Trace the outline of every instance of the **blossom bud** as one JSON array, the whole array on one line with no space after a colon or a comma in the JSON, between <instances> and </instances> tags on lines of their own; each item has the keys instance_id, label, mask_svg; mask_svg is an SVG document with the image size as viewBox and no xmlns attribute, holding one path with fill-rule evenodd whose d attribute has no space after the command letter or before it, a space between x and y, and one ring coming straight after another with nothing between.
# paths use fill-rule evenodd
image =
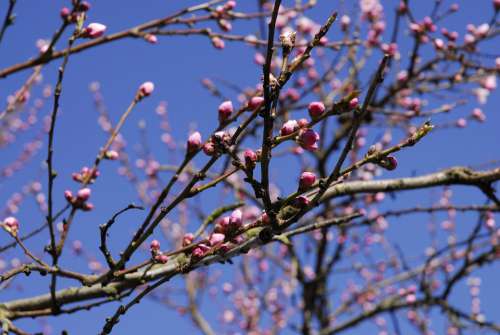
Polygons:
<instances>
[{"instance_id":1,"label":"blossom bud","mask_svg":"<svg viewBox=\"0 0 500 335\"><path fill-rule=\"evenodd\" d=\"M194 239L194 235L191 233L186 233L183 238L182 241L182 246L184 247L191 244L192 243Z\"/></svg>"},{"instance_id":2,"label":"blossom bud","mask_svg":"<svg viewBox=\"0 0 500 335\"><path fill-rule=\"evenodd\" d=\"M213 156L215 152L215 146L213 142L209 141L205 143L202 148L204 153L209 156Z\"/></svg>"},{"instance_id":3,"label":"blossom bud","mask_svg":"<svg viewBox=\"0 0 500 335\"><path fill-rule=\"evenodd\" d=\"M261 106L261 105L264 101L264 98L259 96L253 96L248 103L248 107L250 110L254 110Z\"/></svg>"},{"instance_id":4,"label":"blossom bud","mask_svg":"<svg viewBox=\"0 0 500 335\"><path fill-rule=\"evenodd\" d=\"M10 233L15 236L17 235L19 228L19 222L17 219L17 218L11 216L6 218L5 218L3 222L4 228Z\"/></svg>"},{"instance_id":5,"label":"blossom bud","mask_svg":"<svg viewBox=\"0 0 500 335\"><path fill-rule=\"evenodd\" d=\"M236 1L230 0L231 1L227 1L224 5L224 9L227 10L231 10L235 8L236 6Z\"/></svg>"},{"instance_id":6,"label":"blossom bud","mask_svg":"<svg viewBox=\"0 0 500 335\"><path fill-rule=\"evenodd\" d=\"M88 200L91 194L91 192L90 188L82 188L84 189L80 189L77 193L77 198L78 200L83 202Z\"/></svg>"},{"instance_id":7,"label":"blossom bud","mask_svg":"<svg viewBox=\"0 0 500 335\"><path fill-rule=\"evenodd\" d=\"M85 37L92 38L97 38L103 35L106 30L107 27L105 25L98 23L90 23L84 30L83 36Z\"/></svg>"},{"instance_id":8,"label":"blossom bud","mask_svg":"<svg viewBox=\"0 0 500 335\"><path fill-rule=\"evenodd\" d=\"M318 145L317 142L319 141L320 137L318 133L311 129L307 129L303 131L301 131L299 138L299 143L303 149L310 151L314 151L318 149Z\"/></svg>"},{"instance_id":9,"label":"blossom bud","mask_svg":"<svg viewBox=\"0 0 500 335\"><path fill-rule=\"evenodd\" d=\"M283 48L286 50L290 51L295 45L296 36L296 32L292 31L286 31L280 35L280 40Z\"/></svg>"},{"instance_id":10,"label":"blossom bud","mask_svg":"<svg viewBox=\"0 0 500 335\"><path fill-rule=\"evenodd\" d=\"M164 254L157 254L154 259L155 259L155 261L162 264L166 264L168 261L168 256Z\"/></svg>"},{"instance_id":11,"label":"blossom bud","mask_svg":"<svg viewBox=\"0 0 500 335\"><path fill-rule=\"evenodd\" d=\"M349 102L349 108L351 109L355 109L359 104L359 99L356 97L352 99Z\"/></svg>"},{"instance_id":12,"label":"blossom bud","mask_svg":"<svg viewBox=\"0 0 500 335\"><path fill-rule=\"evenodd\" d=\"M214 246L224 241L225 237L225 235L221 233L214 233L210 235L209 241L211 246Z\"/></svg>"},{"instance_id":13,"label":"blossom bud","mask_svg":"<svg viewBox=\"0 0 500 335\"><path fill-rule=\"evenodd\" d=\"M60 16L63 20L67 20L69 17L71 13L71 10L69 8L65 7L63 7L60 11Z\"/></svg>"},{"instance_id":14,"label":"blossom bud","mask_svg":"<svg viewBox=\"0 0 500 335\"><path fill-rule=\"evenodd\" d=\"M460 128L465 128L467 124L467 123L466 119L462 118L459 118L456 122L456 126Z\"/></svg>"},{"instance_id":15,"label":"blossom bud","mask_svg":"<svg viewBox=\"0 0 500 335\"><path fill-rule=\"evenodd\" d=\"M188 153L192 153L195 152L201 148L202 144L201 134L198 132L194 132L188 137L187 146Z\"/></svg>"},{"instance_id":16,"label":"blossom bud","mask_svg":"<svg viewBox=\"0 0 500 335\"><path fill-rule=\"evenodd\" d=\"M289 135L298 130L299 126L296 120L290 120L286 122L285 122L282 127L280 131L281 136L284 136Z\"/></svg>"},{"instance_id":17,"label":"blossom bud","mask_svg":"<svg viewBox=\"0 0 500 335\"><path fill-rule=\"evenodd\" d=\"M154 253L158 252L160 249L160 242L157 240L153 240L150 244L150 250Z\"/></svg>"},{"instance_id":18,"label":"blossom bud","mask_svg":"<svg viewBox=\"0 0 500 335\"><path fill-rule=\"evenodd\" d=\"M105 158L109 160L117 160L119 157L119 155L117 151L113 150L109 150L105 152L104 158Z\"/></svg>"},{"instance_id":19,"label":"blossom bud","mask_svg":"<svg viewBox=\"0 0 500 335\"><path fill-rule=\"evenodd\" d=\"M66 190L64 193L64 196L66 200L70 203L72 203L74 201L72 192L70 190Z\"/></svg>"},{"instance_id":20,"label":"blossom bud","mask_svg":"<svg viewBox=\"0 0 500 335\"><path fill-rule=\"evenodd\" d=\"M154 83L153 83L149 81L147 82L142 83L139 88L139 93L140 97L145 97L151 95L155 88Z\"/></svg>"},{"instance_id":21,"label":"blossom bud","mask_svg":"<svg viewBox=\"0 0 500 335\"><path fill-rule=\"evenodd\" d=\"M380 165L380 166L388 170L393 170L397 168L398 163L395 157L393 156L388 156L386 157L377 163Z\"/></svg>"},{"instance_id":22,"label":"blossom bud","mask_svg":"<svg viewBox=\"0 0 500 335\"><path fill-rule=\"evenodd\" d=\"M473 118L480 122L484 122L486 118L486 117L480 108L475 108L472 112L472 114Z\"/></svg>"},{"instance_id":23,"label":"blossom bud","mask_svg":"<svg viewBox=\"0 0 500 335\"><path fill-rule=\"evenodd\" d=\"M296 198L294 203L297 207L301 207L301 208L309 205L310 201L306 196L300 196Z\"/></svg>"},{"instance_id":24,"label":"blossom bud","mask_svg":"<svg viewBox=\"0 0 500 335\"><path fill-rule=\"evenodd\" d=\"M148 42L152 44L156 44L158 43L158 39L156 35L152 34L146 34L145 36L144 34L144 39Z\"/></svg>"},{"instance_id":25,"label":"blossom bud","mask_svg":"<svg viewBox=\"0 0 500 335\"><path fill-rule=\"evenodd\" d=\"M225 101L219 105L218 109L219 121L220 123L224 123L230 116L233 111L233 106L232 102L228 100L229 101Z\"/></svg>"},{"instance_id":26,"label":"blossom bud","mask_svg":"<svg viewBox=\"0 0 500 335\"><path fill-rule=\"evenodd\" d=\"M211 40L213 46L217 49L224 49L225 45L224 41L221 38L217 37L213 37Z\"/></svg>"},{"instance_id":27,"label":"blossom bud","mask_svg":"<svg viewBox=\"0 0 500 335\"><path fill-rule=\"evenodd\" d=\"M242 214L241 210L237 209L231 213L230 220L230 224L236 227L237 227L241 226L242 222Z\"/></svg>"},{"instance_id":28,"label":"blossom bud","mask_svg":"<svg viewBox=\"0 0 500 335\"><path fill-rule=\"evenodd\" d=\"M325 104L324 106L323 102L317 101L315 102L311 102L308 107L308 111L311 118L315 119L322 115L325 111Z\"/></svg>"},{"instance_id":29,"label":"blossom bud","mask_svg":"<svg viewBox=\"0 0 500 335\"><path fill-rule=\"evenodd\" d=\"M316 180L316 176L314 173L310 172L303 172L300 177L299 185L299 189L302 190L306 190L313 186Z\"/></svg>"},{"instance_id":30,"label":"blossom bud","mask_svg":"<svg viewBox=\"0 0 500 335\"><path fill-rule=\"evenodd\" d=\"M257 159L257 155L253 150L249 149L247 149L246 151L245 149L244 156L245 164L247 169L253 169L255 166Z\"/></svg>"}]
</instances>

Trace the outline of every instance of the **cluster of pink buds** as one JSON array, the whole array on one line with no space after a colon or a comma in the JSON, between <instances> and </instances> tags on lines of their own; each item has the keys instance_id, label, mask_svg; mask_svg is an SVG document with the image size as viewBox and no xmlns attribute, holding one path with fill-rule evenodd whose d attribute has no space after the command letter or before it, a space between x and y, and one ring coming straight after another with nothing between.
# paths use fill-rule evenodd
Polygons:
<instances>
[{"instance_id":1,"label":"cluster of pink buds","mask_svg":"<svg viewBox=\"0 0 500 335\"><path fill-rule=\"evenodd\" d=\"M147 81L140 85L140 86L137 93L137 97L139 100L150 95L151 95L154 90L155 87L153 82Z\"/></svg>"},{"instance_id":2,"label":"cluster of pink buds","mask_svg":"<svg viewBox=\"0 0 500 335\"><path fill-rule=\"evenodd\" d=\"M83 183L84 182L90 183L90 184L94 182L96 178L100 175L99 171L96 169L91 169L87 167L83 167L79 173L76 173L76 172L72 174L72 179L77 182Z\"/></svg>"},{"instance_id":3,"label":"cluster of pink buds","mask_svg":"<svg viewBox=\"0 0 500 335\"><path fill-rule=\"evenodd\" d=\"M88 188L84 188L79 190L75 197L73 194L69 189L64 192L64 196L68 202L69 203L75 208L81 209L81 210L85 211L89 211L93 209L94 208L93 204L87 202L90 197L92 191Z\"/></svg>"},{"instance_id":4,"label":"cluster of pink buds","mask_svg":"<svg viewBox=\"0 0 500 335\"><path fill-rule=\"evenodd\" d=\"M94 39L95 38L101 37L105 32L107 28L106 26L100 23L97 23L93 22L95 23L90 23L83 31L81 35L82 37Z\"/></svg>"},{"instance_id":5,"label":"cluster of pink buds","mask_svg":"<svg viewBox=\"0 0 500 335\"><path fill-rule=\"evenodd\" d=\"M243 221L243 214L241 210L237 209L232 212L230 216L226 216L220 219L216 224L214 230L215 233L219 233L227 235L227 234L232 233L239 229L242 225Z\"/></svg>"},{"instance_id":6,"label":"cluster of pink buds","mask_svg":"<svg viewBox=\"0 0 500 335\"><path fill-rule=\"evenodd\" d=\"M157 240L153 240L150 244L150 248L151 254L155 262L159 263L164 264L168 262L168 256L160 251L160 242Z\"/></svg>"},{"instance_id":7,"label":"cluster of pink buds","mask_svg":"<svg viewBox=\"0 0 500 335\"><path fill-rule=\"evenodd\" d=\"M306 172L308 171L304 172L300 175L299 184L299 190L304 191L309 189L313 186L316 181L316 175L312 172Z\"/></svg>"},{"instance_id":8,"label":"cluster of pink buds","mask_svg":"<svg viewBox=\"0 0 500 335\"><path fill-rule=\"evenodd\" d=\"M219 105L218 110L218 118L220 123L222 124L226 122L230 117L234 110L232 102L228 100L229 101L225 101Z\"/></svg>"},{"instance_id":9,"label":"cluster of pink buds","mask_svg":"<svg viewBox=\"0 0 500 335\"><path fill-rule=\"evenodd\" d=\"M17 236L17 234L19 230L19 222L16 217L11 216L6 218L5 218L2 225L5 230L9 233L14 236Z\"/></svg>"},{"instance_id":10,"label":"cluster of pink buds","mask_svg":"<svg viewBox=\"0 0 500 335\"><path fill-rule=\"evenodd\" d=\"M318 142L320 138L319 134L312 129L308 128L309 129L304 129L299 133L298 142L300 146L304 149L308 151L315 152L318 148Z\"/></svg>"},{"instance_id":11,"label":"cluster of pink buds","mask_svg":"<svg viewBox=\"0 0 500 335\"><path fill-rule=\"evenodd\" d=\"M325 105L322 103L324 102L316 101L315 102L311 102L308 106L308 110L309 114L312 119L316 119L320 117L325 111Z\"/></svg>"},{"instance_id":12,"label":"cluster of pink buds","mask_svg":"<svg viewBox=\"0 0 500 335\"><path fill-rule=\"evenodd\" d=\"M435 32L437 29L436 25L434 24L432 19L430 17L426 16L421 23L411 23L410 26L410 30L416 34L422 34L426 32Z\"/></svg>"},{"instance_id":13,"label":"cluster of pink buds","mask_svg":"<svg viewBox=\"0 0 500 335\"><path fill-rule=\"evenodd\" d=\"M223 16L226 12L233 10L236 6L236 1L230 0L223 5L217 6L215 10L215 14L219 16Z\"/></svg>"},{"instance_id":14,"label":"cluster of pink buds","mask_svg":"<svg viewBox=\"0 0 500 335\"><path fill-rule=\"evenodd\" d=\"M78 7L74 9L74 13L67 7L63 7L60 11L60 15L62 19L68 22L76 23L78 19L78 16L90 10L91 6L89 2L85 1L81 1Z\"/></svg>"},{"instance_id":15,"label":"cluster of pink buds","mask_svg":"<svg viewBox=\"0 0 500 335\"><path fill-rule=\"evenodd\" d=\"M198 132L194 132L188 137L187 144L187 152L190 154L197 152L202 146L202 141L201 134Z\"/></svg>"},{"instance_id":16,"label":"cluster of pink buds","mask_svg":"<svg viewBox=\"0 0 500 335\"><path fill-rule=\"evenodd\" d=\"M209 156L212 156L216 154L219 147L223 147L227 145L229 145L231 139L231 135L223 131L218 131L220 132L216 132L205 144L204 143L202 148L205 154Z\"/></svg>"}]
</instances>

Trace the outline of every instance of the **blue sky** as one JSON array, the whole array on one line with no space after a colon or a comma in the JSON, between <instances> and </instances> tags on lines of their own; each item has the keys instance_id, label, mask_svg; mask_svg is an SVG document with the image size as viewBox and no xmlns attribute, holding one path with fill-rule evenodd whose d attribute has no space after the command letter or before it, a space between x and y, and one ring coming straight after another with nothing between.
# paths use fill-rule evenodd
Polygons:
<instances>
[{"instance_id":1,"label":"blue sky","mask_svg":"<svg viewBox=\"0 0 500 335\"><path fill-rule=\"evenodd\" d=\"M131 149L140 139L137 124L144 120L148 130L147 138L156 157L166 163L175 160L159 139L158 119L154 111L160 101L167 101L173 135L182 143L191 129L197 129L206 135L217 125L216 111L219 101L210 95L199 82L204 78L222 78L243 87L254 86L260 79L262 69L253 63L254 51L239 43L227 43L224 51L214 50L206 37L162 37L156 46L137 39L122 40L72 56L66 72L55 141L55 164L60 176L56 183L56 209L65 204L61 193L68 187L77 187L70 179L71 173L90 163L106 139L96 122L97 116L88 87L91 82L99 81L112 120L116 120L126 108L139 85L145 81L153 81L156 86L154 94L137 106L123 130ZM483 109L488 119L484 124L471 122L465 130L452 129L436 132L413 149L398 153L400 167L390 177L425 173L456 165L476 165L500 158L498 152L500 116L498 112L500 97L494 92ZM35 43L38 38L49 38L59 25L59 9L69 1L29 1L19 1L15 11L17 17L15 25L8 30L0 46L0 68L31 58L37 53ZM130 185L122 178L114 174L116 166L106 161L102 170L103 180L93 188L92 202L96 204L95 211L80 216L71 232L71 239L80 239L97 256L98 225L104 222L111 213L137 199ZM101 22L107 25L110 33L171 13L196 1L123 0L94 2L87 22ZM173 333L196 333L187 318L180 319L175 313L151 301L145 301L142 305L132 309L116 327L116 334L134 334L138 331L148 332L169 330ZM102 327L104 318L114 311L116 304L89 312L46 320L57 333L66 328L73 334L93 334ZM393 221L390 232L409 253L420 254L429 241L423 217L414 216L403 222ZM480 24L490 19L491 1L459 1L462 10L447 21L449 28L464 32L466 23ZM45 146L26 168L10 179L0 181L0 203L4 203L12 192L20 189L26 182L38 178L45 153ZM18 280L19 288L0 292L0 301L47 291L47 278L34 281L36 275ZM392 203L402 207L418 204L426 205L437 199L437 192L425 191L405 194ZM23 231L30 231L44 220L29 200L19 214ZM142 217L140 213L127 213L113 237L112 247L120 247L120 238L126 238L133 230L134 221ZM27 78L29 71L23 71L0 81L0 91L2 98L16 90ZM272 167L272 176L280 179L283 185L299 175L278 159ZM0 150L1 162L10 162L21 152L23 142L34 135L28 132L16 144ZM499 270L492 267L484 271L482 291L494 292L500 276ZM317 8L310 15L322 23L339 2L320 0ZM457 188L455 193L460 203L479 202L482 198L476 190ZM468 115L476 103L455 109L450 116L438 117L437 123ZM43 68L44 83L55 83L59 60ZM475 220L475 216L465 215L458 218L459 231L468 232ZM234 30L245 34L257 32L257 24L239 21ZM498 301L483 296L483 310L494 311L500 308ZM87 265L80 259L68 256L62 261L83 271ZM414 12L421 19L433 1L420 1ZM39 321L21 321L20 325L31 331L41 328ZM241 0L238 5L241 9L255 9L255 1ZM389 18L397 1L382 1ZM30 246L39 246L48 238L44 235L32 240ZM238 270L217 266L227 276L231 276ZM408 37L404 35L399 49L408 50ZM51 98L42 109L43 116L51 111ZM6 6L4 2L0 7L0 18L4 15ZM374 67L366 67L364 76L369 76ZM0 244L7 242L9 237L2 233ZM208 304L207 312L210 316L215 311ZM227 89L227 94L235 100L235 93ZM457 301L468 302L464 297L456 297ZM17 250L6 257L22 254ZM222 199L220 190L213 194ZM329 38L335 39L335 28ZM491 46L489 52L499 52ZM202 201L212 203L206 196ZM34 89L40 95L41 87ZM494 318L492 311L486 315Z\"/></svg>"}]
</instances>

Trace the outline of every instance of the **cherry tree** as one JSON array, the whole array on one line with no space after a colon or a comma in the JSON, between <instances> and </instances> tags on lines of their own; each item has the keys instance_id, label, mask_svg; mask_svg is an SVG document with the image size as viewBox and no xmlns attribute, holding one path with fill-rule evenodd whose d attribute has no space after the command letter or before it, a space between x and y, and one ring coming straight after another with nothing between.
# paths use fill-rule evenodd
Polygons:
<instances>
[{"instance_id":1,"label":"cherry tree","mask_svg":"<svg viewBox=\"0 0 500 335\"><path fill-rule=\"evenodd\" d=\"M0 275L2 297L0 317L4 334L57 333L78 334L78 329L56 327L58 319L78 320L90 309L96 334L127 333L120 325L131 310L143 308L143 301L151 301L180 320L191 320L198 334L330 334L367 332L381 334L497 334L500 330L498 312L482 308L481 300L495 299L496 290L482 292L482 280L492 280L500 253L496 218L500 205L494 184L500 179L499 163L470 161L469 166L449 166L440 170L421 150L438 141L451 150L455 144L446 139L450 131L460 131L467 139L471 123L482 127L496 111L486 111L485 105L496 88L500 65L497 42L500 0L487 1L489 10L471 22L461 22L457 32L448 25L463 9L459 5L440 0L398 2L377 0L341 1L296 0L250 1L203 0L126 29L113 31L103 22L93 22L93 11L104 4L73 0L59 10L59 27L50 39L38 39L36 56L0 67L0 80L18 86L8 96L0 116L0 145L4 151L0 179L4 207L1 218ZM90 160L82 154L80 167L67 175L61 162L71 153L56 150L58 143L69 141L85 146L86 138L69 139L61 135L60 118L71 114L74 102L63 99L71 87L72 60L106 46L112 47L131 39L154 46L180 36L218 52L223 59L230 45L240 45L253 55L256 82L249 86L219 78L204 78L201 83L210 99L202 113L210 128L197 126L184 130L185 138L175 137L176 112L163 101L177 94L176 87L162 88L147 77L129 93L120 94L128 105L122 113L109 112L100 82L89 84L97 122L88 133L104 139ZM124 126L146 103L158 98L155 110L145 117L162 131L151 144L146 122L138 122L139 139L132 136ZM7 35L16 35L18 0L4 1L5 15L0 31L1 55L9 52ZM415 228L427 236L426 247L418 250L410 246ZM122 207L93 199L106 189ZM396 228L410 221L419 226L406 232ZM481 143L480 150L498 151L497 144ZM11 155L11 147L23 147L19 156ZM473 153L461 149L459 154L467 160ZM183 58L183 50L170 50L176 57ZM417 173L406 174L411 163ZM78 236L76 229L85 229L85 236ZM37 208L26 205L33 198Z\"/></svg>"}]
</instances>

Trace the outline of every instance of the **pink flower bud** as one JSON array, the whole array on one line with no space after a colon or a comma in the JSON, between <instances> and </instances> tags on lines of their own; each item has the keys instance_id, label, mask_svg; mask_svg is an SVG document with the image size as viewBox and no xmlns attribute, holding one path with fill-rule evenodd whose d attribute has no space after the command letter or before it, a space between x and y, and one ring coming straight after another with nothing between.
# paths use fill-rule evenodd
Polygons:
<instances>
[{"instance_id":1,"label":"pink flower bud","mask_svg":"<svg viewBox=\"0 0 500 335\"><path fill-rule=\"evenodd\" d=\"M241 210L237 209L231 213L230 220L230 224L237 227L241 226L242 222L242 214Z\"/></svg>"},{"instance_id":2,"label":"pink flower bud","mask_svg":"<svg viewBox=\"0 0 500 335\"><path fill-rule=\"evenodd\" d=\"M11 216L6 218L5 218L3 222L4 226L8 232L12 234L13 235L17 235L17 233L19 229L19 222L16 217Z\"/></svg>"},{"instance_id":3,"label":"pink flower bud","mask_svg":"<svg viewBox=\"0 0 500 335\"><path fill-rule=\"evenodd\" d=\"M64 196L67 201L71 203L74 201L72 192L70 190L66 190L65 192L64 190Z\"/></svg>"},{"instance_id":4,"label":"pink flower bud","mask_svg":"<svg viewBox=\"0 0 500 335\"><path fill-rule=\"evenodd\" d=\"M233 106L232 102L228 100L229 101L225 101L219 105L218 109L219 121L221 123L225 122L230 116L233 111Z\"/></svg>"},{"instance_id":5,"label":"pink flower bud","mask_svg":"<svg viewBox=\"0 0 500 335\"><path fill-rule=\"evenodd\" d=\"M253 169L257 160L257 155L253 150L249 149L246 149L244 153L244 158L246 166L249 169Z\"/></svg>"},{"instance_id":6,"label":"pink flower bud","mask_svg":"<svg viewBox=\"0 0 500 335\"><path fill-rule=\"evenodd\" d=\"M224 41L221 38L217 37L213 37L211 40L213 46L217 49L224 49L225 45Z\"/></svg>"},{"instance_id":7,"label":"pink flower bud","mask_svg":"<svg viewBox=\"0 0 500 335\"><path fill-rule=\"evenodd\" d=\"M351 99L349 103L349 108L352 109L356 108L359 104L359 100L356 96L355 98Z\"/></svg>"},{"instance_id":8,"label":"pink flower bud","mask_svg":"<svg viewBox=\"0 0 500 335\"><path fill-rule=\"evenodd\" d=\"M467 124L467 122L465 118L459 118L456 122L456 126L460 128L465 128Z\"/></svg>"},{"instance_id":9,"label":"pink flower bud","mask_svg":"<svg viewBox=\"0 0 500 335\"><path fill-rule=\"evenodd\" d=\"M443 50L445 46L444 41L442 39L436 38L434 41L434 45L437 50Z\"/></svg>"},{"instance_id":10,"label":"pink flower bud","mask_svg":"<svg viewBox=\"0 0 500 335\"><path fill-rule=\"evenodd\" d=\"M299 119L297 123L299 127L300 128L304 128L308 126L309 122L306 118L302 118L300 119Z\"/></svg>"},{"instance_id":11,"label":"pink flower bud","mask_svg":"<svg viewBox=\"0 0 500 335\"><path fill-rule=\"evenodd\" d=\"M201 134L198 132L193 132L188 138L187 145L187 149L189 153L191 153L195 152L201 148L202 144Z\"/></svg>"},{"instance_id":12,"label":"pink flower bud","mask_svg":"<svg viewBox=\"0 0 500 335\"><path fill-rule=\"evenodd\" d=\"M144 39L148 42L152 44L156 44L158 43L158 39L156 35L152 34L146 34L144 37Z\"/></svg>"},{"instance_id":13,"label":"pink flower bud","mask_svg":"<svg viewBox=\"0 0 500 335\"><path fill-rule=\"evenodd\" d=\"M160 242L157 240L153 240L150 244L150 250L153 252L158 252L160 249Z\"/></svg>"},{"instance_id":14,"label":"pink flower bud","mask_svg":"<svg viewBox=\"0 0 500 335\"><path fill-rule=\"evenodd\" d=\"M117 160L119 157L119 155L117 151L113 150L110 150L105 153L104 157L109 160Z\"/></svg>"},{"instance_id":15,"label":"pink flower bud","mask_svg":"<svg viewBox=\"0 0 500 335\"><path fill-rule=\"evenodd\" d=\"M472 114L473 118L480 122L484 122L486 118L485 114L484 114L480 108L475 108L472 112Z\"/></svg>"},{"instance_id":16,"label":"pink flower bud","mask_svg":"<svg viewBox=\"0 0 500 335\"><path fill-rule=\"evenodd\" d=\"M186 233L183 238L182 241L182 246L184 247L191 244L192 243L194 239L194 235L191 233Z\"/></svg>"},{"instance_id":17,"label":"pink flower bud","mask_svg":"<svg viewBox=\"0 0 500 335\"><path fill-rule=\"evenodd\" d=\"M393 156L388 156L380 163L382 163L381 166L388 170L393 170L397 168L398 163L395 157Z\"/></svg>"},{"instance_id":18,"label":"pink flower bud","mask_svg":"<svg viewBox=\"0 0 500 335\"><path fill-rule=\"evenodd\" d=\"M285 122L282 127L280 131L281 136L284 136L289 135L298 130L299 126L296 120L290 120L286 122Z\"/></svg>"},{"instance_id":19,"label":"pink flower bud","mask_svg":"<svg viewBox=\"0 0 500 335\"><path fill-rule=\"evenodd\" d=\"M317 142L319 141L320 137L318 133L311 129L306 129L305 131L301 131L301 133L299 137L299 142L302 148L309 151L314 151L318 149L318 145Z\"/></svg>"},{"instance_id":20,"label":"pink flower bud","mask_svg":"<svg viewBox=\"0 0 500 335\"><path fill-rule=\"evenodd\" d=\"M261 105L264 101L264 98L259 96L253 96L248 103L248 107L250 110L254 110L261 106Z\"/></svg>"},{"instance_id":21,"label":"pink flower bud","mask_svg":"<svg viewBox=\"0 0 500 335\"><path fill-rule=\"evenodd\" d=\"M205 253L201 248L197 247L193 250L192 254L193 256L194 257L199 258L203 257Z\"/></svg>"},{"instance_id":22,"label":"pink flower bud","mask_svg":"<svg viewBox=\"0 0 500 335\"><path fill-rule=\"evenodd\" d=\"M236 1L230 0L231 1L227 1L224 5L224 9L227 10L231 10L235 8L236 6Z\"/></svg>"},{"instance_id":23,"label":"pink flower bud","mask_svg":"<svg viewBox=\"0 0 500 335\"><path fill-rule=\"evenodd\" d=\"M209 241L211 246L214 246L224 241L225 237L225 235L221 233L214 233L210 235Z\"/></svg>"},{"instance_id":24,"label":"pink flower bud","mask_svg":"<svg viewBox=\"0 0 500 335\"><path fill-rule=\"evenodd\" d=\"M202 148L204 153L209 156L213 156L215 152L215 146L213 142L209 141L204 144Z\"/></svg>"},{"instance_id":25,"label":"pink flower bud","mask_svg":"<svg viewBox=\"0 0 500 335\"><path fill-rule=\"evenodd\" d=\"M153 92L155 87L153 83L149 81L148 82L144 82L144 83L140 85L139 90L140 95L144 97L145 96L149 96Z\"/></svg>"},{"instance_id":26,"label":"pink flower bud","mask_svg":"<svg viewBox=\"0 0 500 335\"><path fill-rule=\"evenodd\" d=\"M70 14L71 14L71 10L69 8L65 7L63 7L60 11L60 15L62 19L67 20Z\"/></svg>"},{"instance_id":27,"label":"pink flower bud","mask_svg":"<svg viewBox=\"0 0 500 335\"><path fill-rule=\"evenodd\" d=\"M84 36L90 38L97 38L103 35L106 30L107 27L105 25L98 23L91 23L85 28L84 32Z\"/></svg>"},{"instance_id":28,"label":"pink flower bud","mask_svg":"<svg viewBox=\"0 0 500 335\"><path fill-rule=\"evenodd\" d=\"M313 186L316 180L316 176L314 173L310 172L303 172L300 177L299 185L299 189L304 190L306 190Z\"/></svg>"},{"instance_id":29,"label":"pink flower bud","mask_svg":"<svg viewBox=\"0 0 500 335\"><path fill-rule=\"evenodd\" d=\"M83 202L88 200L91 194L91 192L90 188L82 188L84 189L80 189L77 193L77 199Z\"/></svg>"},{"instance_id":30,"label":"pink flower bud","mask_svg":"<svg viewBox=\"0 0 500 335\"><path fill-rule=\"evenodd\" d=\"M316 101L315 102L311 102L308 107L308 111L310 116L314 119L317 118L322 115L325 111L325 105L322 103L324 102Z\"/></svg>"},{"instance_id":31,"label":"pink flower bud","mask_svg":"<svg viewBox=\"0 0 500 335\"><path fill-rule=\"evenodd\" d=\"M166 264L168 261L168 256L164 254L157 254L154 259L155 259L155 261L162 264Z\"/></svg>"},{"instance_id":32,"label":"pink flower bud","mask_svg":"<svg viewBox=\"0 0 500 335\"><path fill-rule=\"evenodd\" d=\"M342 30L344 31L347 30L348 27L351 22L351 20L349 16L345 15L343 15L340 20Z\"/></svg>"}]
</instances>

